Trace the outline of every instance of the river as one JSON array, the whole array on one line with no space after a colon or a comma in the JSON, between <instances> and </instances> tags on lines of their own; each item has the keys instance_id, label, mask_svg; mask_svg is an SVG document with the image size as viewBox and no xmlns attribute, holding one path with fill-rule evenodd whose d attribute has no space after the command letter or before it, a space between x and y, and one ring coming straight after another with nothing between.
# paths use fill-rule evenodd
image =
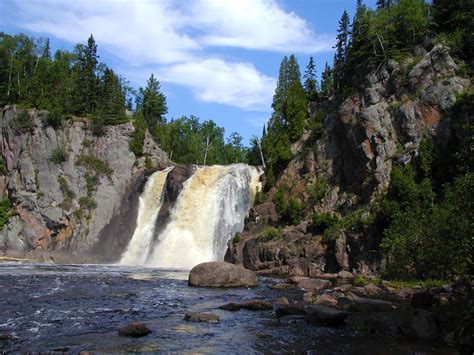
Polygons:
<instances>
[{"instance_id":1,"label":"river","mask_svg":"<svg viewBox=\"0 0 474 355\"><path fill-rule=\"evenodd\" d=\"M59 352L77 353L82 351L103 352L235 353L319 353L323 354L381 352L386 354L455 353L452 349L433 343L403 341L392 337L358 334L346 327L335 328L307 325L301 317L276 318L273 311L249 311L229 312L216 309L219 305L251 299L274 300L282 295L282 291L272 289L271 285L281 281L269 278L260 278L258 287L251 289L217 289L188 287L187 282L188 271L171 270L105 265L64 265L8 262L0 264L0 334L10 334L10 339L0 340L0 352ZM118 336L117 329L133 321L143 322L153 331L150 335L137 339ZM220 323L194 323L183 320L186 311L212 312L220 316Z\"/></svg>"}]
</instances>

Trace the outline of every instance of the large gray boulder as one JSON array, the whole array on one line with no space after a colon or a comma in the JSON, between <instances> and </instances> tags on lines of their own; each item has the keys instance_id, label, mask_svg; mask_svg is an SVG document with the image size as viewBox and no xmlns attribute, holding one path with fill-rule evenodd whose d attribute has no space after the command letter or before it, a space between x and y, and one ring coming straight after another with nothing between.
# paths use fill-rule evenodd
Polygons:
<instances>
[{"instance_id":1,"label":"large gray boulder","mask_svg":"<svg viewBox=\"0 0 474 355\"><path fill-rule=\"evenodd\" d=\"M223 262L205 262L194 267L190 272L188 282L190 286L207 287L253 287L257 286L257 277L255 273L251 271L235 265Z\"/></svg>"}]
</instances>

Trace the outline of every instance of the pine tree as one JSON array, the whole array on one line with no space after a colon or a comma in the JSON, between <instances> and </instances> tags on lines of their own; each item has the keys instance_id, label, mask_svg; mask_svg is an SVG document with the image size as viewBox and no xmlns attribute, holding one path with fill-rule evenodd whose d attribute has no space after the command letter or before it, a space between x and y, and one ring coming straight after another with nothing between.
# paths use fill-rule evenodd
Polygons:
<instances>
[{"instance_id":1,"label":"pine tree","mask_svg":"<svg viewBox=\"0 0 474 355\"><path fill-rule=\"evenodd\" d=\"M304 87L306 97L309 102L315 102L319 100L318 93L318 84L316 78L316 73L314 61L312 56L311 56L308 63L304 77L305 78Z\"/></svg>"},{"instance_id":2,"label":"pine tree","mask_svg":"<svg viewBox=\"0 0 474 355\"><path fill-rule=\"evenodd\" d=\"M321 88L320 93L321 99L328 99L333 93L333 74L332 70L326 61L324 71L322 72L321 79Z\"/></svg>"},{"instance_id":3,"label":"pine tree","mask_svg":"<svg viewBox=\"0 0 474 355\"><path fill-rule=\"evenodd\" d=\"M41 57L46 59L51 60L50 44L49 37L46 41L45 45L43 49Z\"/></svg>"},{"instance_id":4,"label":"pine tree","mask_svg":"<svg viewBox=\"0 0 474 355\"><path fill-rule=\"evenodd\" d=\"M89 38L86 46L80 45L76 47L77 59L76 69L77 77L75 85L74 111L79 114L86 113L93 113L97 107L98 95L97 97L99 82L96 73L98 66L97 46L93 37L93 34Z\"/></svg>"},{"instance_id":5,"label":"pine tree","mask_svg":"<svg viewBox=\"0 0 474 355\"><path fill-rule=\"evenodd\" d=\"M344 76L346 68L346 64L348 47L350 32L350 21L349 14L345 11L344 11L339 22L338 33L336 37L336 43L335 47L336 51L334 58L333 73L334 82L334 86L336 93L340 94L344 86Z\"/></svg>"},{"instance_id":6,"label":"pine tree","mask_svg":"<svg viewBox=\"0 0 474 355\"><path fill-rule=\"evenodd\" d=\"M99 104L98 108L104 116L106 124L111 124L123 122L125 110L125 98L119 77L114 72L112 69L106 67L102 76L100 86L101 86L100 91Z\"/></svg>"},{"instance_id":7,"label":"pine tree","mask_svg":"<svg viewBox=\"0 0 474 355\"><path fill-rule=\"evenodd\" d=\"M151 134L156 136L156 130L158 124L162 124L166 122L164 115L168 112L165 95L161 91L161 86L158 80L157 80L152 73L147 82L147 87L144 89L140 88L141 100L142 100L140 109L141 109L144 115L149 130Z\"/></svg>"},{"instance_id":8,"label":"pine tree","mask_svg":"<svg viewBox=\"0 0 474 355\"><path fill-rule=\"evenodd\" d=\"M353 19L351 37L348 50L347 49L346 68L346 78L353 81L356 76L364 75L364 70L360 70L359 66L363 65L367 66L370 62L373 54L373 45L370 40L370 36L369 32L370 28L370 13L365 6L359 0L357 3L356 12Z\"/></svg>"},{"instance_id":9,"label":"pine tree","mask_svg":"<svg viewBox=\"0 0 474 355\"><path fill-rule=\"evenodd\" d=\"M279 115L283 113L285 100L286 100L286 92L288 88L288 58L285 56L281 62L279 72L279 76L276 89L275 88L275 93L273 97L272 108L275 113L279 114Z\"/></svg>"}]
</instances>

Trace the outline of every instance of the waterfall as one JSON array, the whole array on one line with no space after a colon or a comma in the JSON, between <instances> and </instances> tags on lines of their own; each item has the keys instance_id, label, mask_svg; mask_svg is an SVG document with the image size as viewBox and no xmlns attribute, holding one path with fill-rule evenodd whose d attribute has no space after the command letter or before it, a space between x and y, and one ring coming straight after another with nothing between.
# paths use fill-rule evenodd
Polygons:
<instances>
[{"instance_id":1,"label":"waterfall","mask_svg":"<svg viewBox=\"0 0 474 355\"><path fill-rule=\"evenodd\" d=\"M209 166L197 167L193 175L185 182L173 208L170 212L169 220L164 228L157 236L153 237L153 231L157 213L153 212L155 217L142 221L148 225L143 227L140 222L128 247L120 263L128 265L139 264L152 267L181 268L188 269L202 262L209 261L223 260L227 247L227 242L234 237L235 233L243 231L244 222L255 196L256 189L260 186L259 177L261 173L257 168L242 164L234 164L226 166ZM152 190L150 185L156 183L150 182L147 186L142 197L144 201L159 199L159 193L155 193L153 197L147 196ZM137 232L140 228L148 232ZM139 206L142 212L142 199ZM155 184L163 186L163 182ZM129 253L134 258L128 258Z\"/></svg>"},{"instance_id":2,"label":"waterfall","mask_svg":"<svg viewBox=\"0 0 474 355\"><path fill-rule=\"evenodd\" d=\"M157 171L150 176L147 182L144 190L139 199L139 207L136 228L130 241L120 260L120 264L125 265L145 265L149 251L152 245L154 235L155 223L163 201L163 193L168 173L172 168L161 171Z\"/></svg>"},{"instance_id":3,"label":"waterfall","mask_svg":"<svg viewBox=\"0 0 474 355\"><path fill-rule=\"evenodd\" d=\"M149 266L166 267L190 268L202 262L217 260L223 260L229 240L234 237L235 233L243 230L245 218L251 206L256 188L259 183L260 174L256 168L243 164L236 164L227 166L219 166L199 167L191 177L184 185L183 189L171 214L169 223L165 229L160 235L148 262Z\"/></svg>"}]
</instances>

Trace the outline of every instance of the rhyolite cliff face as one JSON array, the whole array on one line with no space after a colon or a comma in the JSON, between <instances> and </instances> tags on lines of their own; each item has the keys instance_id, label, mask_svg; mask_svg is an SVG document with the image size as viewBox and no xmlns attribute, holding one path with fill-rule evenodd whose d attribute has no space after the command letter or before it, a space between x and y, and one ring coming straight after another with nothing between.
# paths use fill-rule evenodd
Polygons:
<instances>
[{"instance_id":1,"label":"rhyolite cliff face","mask_svg":"<svg viewBox=\"0 0 474 355\"><path fill-rule=\"evenodd\" d=\"M0 192L2 199L8 198L12 206L11 216L0 234L0 254L24 257L46 258L50 256L68 261L96 261L104 245L112 249L108 254L116 254L124 242L122 234L130 236L135 224L138 197L145 178L145 157L137 158L129 147L133 125L129 123L106 127L106 133L101 137L92 136L88 119L74 117L65 121L60 128L43 127L41 118L47 113L32 109L26 111L34 127L27 133L13 129L12 121L20 110L13 106L7 106L0 110L1 134L1 154L6 168L0 178ZM144 156L148 155L147 167L163 168L169 164L167 156L147 133L144 142ZM58 148L66 150L66 161L54 161L50 158ZM111 233L101 233L107 225ZM110 225L111 221L116 222L113 229Z\"/></svg>"},{"instance_id":2,"label":"rhyolite cliff face","mask_svg":"<svg viewBox=\"0 0 474 355\"><path fill-rule=\"evenodd\" d=\"M311 215L315 212L331 212L343 217L354 211L367 212L367 207L386 191L389 184L392 167L396 165L402 166L418 159L420 143L424 135L430 135L442 147L462 133L453 128L451 120L452 108L458 95L470 85L470 80L460 74L459 65L449 54L449 49L441 44L427 49L418 47L410 58L401 64L391 60L366 77L359 89L340 104L333 100L309 107L311 117L319 116L323 126L322 137L312 144L308 144L312 132L307 131L292 147L294 157L278 179L276 185L266 194L263 202L252 209L246 228L242 235L230 242L226 260L266 274L313 276L322 272L336 272L343 270L369 274L377 273L385 264L380 252L380 232L363 226L347 228L339 233L334 239L326 240L311 227ZM272 199L280 186L306 206L306 215L298 226L283 226ZM318 181L326 181L328 187L326 195L316 203L310 201L308 187ZM283 228L277 237L265 232L266 225Z\"/></svg>"}]
</instances>

